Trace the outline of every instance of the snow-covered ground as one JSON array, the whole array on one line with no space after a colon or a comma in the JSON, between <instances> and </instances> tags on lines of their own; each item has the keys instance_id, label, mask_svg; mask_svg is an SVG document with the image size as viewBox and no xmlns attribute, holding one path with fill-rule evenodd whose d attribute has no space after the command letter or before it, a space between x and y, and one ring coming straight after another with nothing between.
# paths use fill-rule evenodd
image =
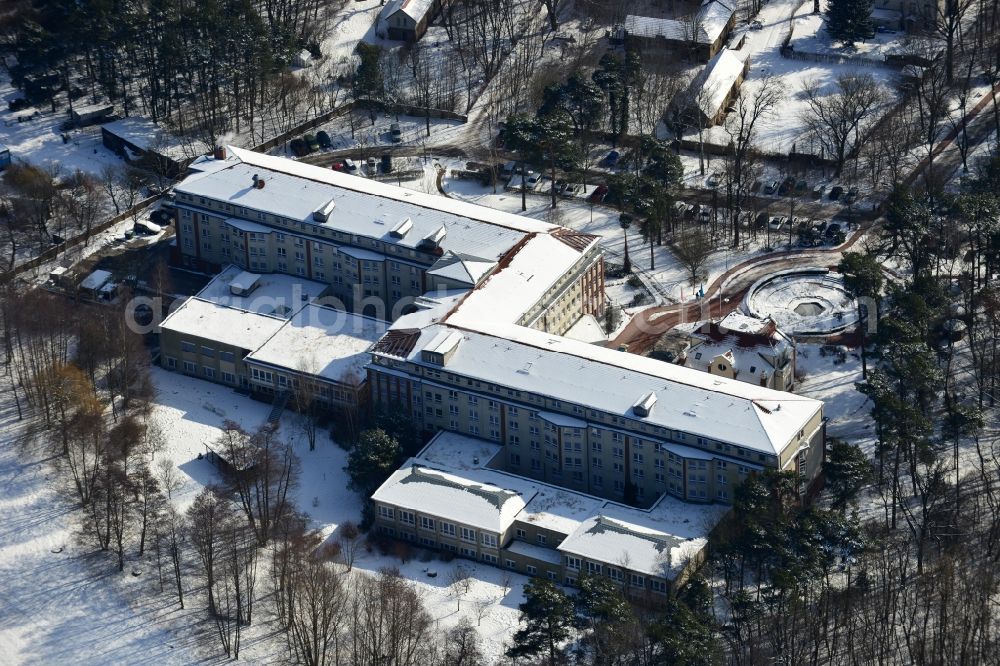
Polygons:
<instances>
[{"instance_id":1,"label":"snow-covered ground","mask_svg":"<svg viewBox=\"0 0 1000 666\"><path fill-rule=\"evenodd\" d=\"M20 431L9 394L5 394L0 418L4 435L0 455L0 478L5 492L0 501L6 524L0 535L0 663L194 663L217 651L197 590L188 590L187 610L179 610L169 587L162 595L157 590L155 569L145 562L141 576L131 576L132 563L119 575L109 558L85 554L74 536L79 517L70 496L59 491L51 460L35 455L21 455L13 442ZM417 548L408 562L361 548L354 569L373 573L384 567L395 567L416 584L439 633L466 617L478 628L486 654L499 655L516 627L525 577L466 560L443 561ZM263 423L271 407L214 384L156 368L152 369L158 402L150 418L166 437L166 448L156 455L174 461L182 481L172 500L183 511L206 484L221 482L215 467L203 456L205 445L220 435L224 420L231 418L250 430ZM320 430L315 451L310 451L297 414L288 411L281 417L280 435L292 443L303 464L295 501L325 537L346 521L361 521L361 499L347 488L346 452ZM267 622L256 623L246 631L241 657L254 664L283 661L283 643ZM449 586L452 570L460 565L472 575L471 587L461 597L461 612Z\"/></svg>"},{"instance_id":2,"label":"snow-covered ground","mask_svg":"<svg viewBox=\"0 0 1000 666\"><path fill-rule=\"evenodd\" d=\"M888 91L893 91L897 73L892 69L855 63L816 62L782 57L781 48L791 29L792 16L811 13L813 2L800 0L773 0L764 6L755 18L762 23L762 29L755 31L744 28L747 42L743 49L749 49L750 71L741 90L741 95L750 96L757 94L764 80L771 77L784 95L776 111L760 120L757 143L766 154L786 154L794 148L799 153L820 153L820 147L809 139L803 118L809 109L802 91L807 85L816 84L823 95L829 94L834 90L837 77L847 74L870 74ZM707 134L712 142L724 145L730 140L721 125L710 129Z\"/></svg>"},{"instance_id":3,"label":"snow-covered ground","mask_svg":"<svg viewBox=\"0 0 1000 666\"><path fill-rule=\"evenodd\" d=\"M18 422L12 396L5 382L0 405L0 488L0 509L4 517L0 540L0 664L106 664L119 663L188 664L197 662L196 641L187 632L201 622L202 608L179 609L171 596L153 593L153 580L148 571L138 577L116 573L112 562L105 557L82 554L75 541L78 518L70 495L64 494L58 484L53 460L32 447L20 448L16 442L24 432L25 422Z\"/></svg>"},{"instance_id":4,"label":"snow-covered ground","mask_svg":"<svg viewBox=\"0 0 1000 666\"><path fill-rule=\"evenodd\" d=\"M855 349L849 351L844 362L840 363L837 354L823 353L821 344L799 343L796 347L796 371L801 378L796 383L796 393L824 401L824 415L828 418L827 435L861 445L870 456L874 450L874 429L866 396L856 390L855 383L862 381L860 357Z\"/></svg>"},{"instance_id":5,"label":"snow-covered ground","mask_svg":"<svg viewBox=\"0 0 1000 666\"><path fill-rule=\"evenodd\" d=\"M926 36L910 35L903 32L877 32L872 39L857 42L851 47L832 39L826 29L825 13L813 14L810 2L809 6L799 11L793 21L790 46L798 53L819 55L829 57L850 59L854 58L882 62L886 56L916 53L925 54L936 48L940 50L941 44ZM826 11L827 2L821 2L822 13Z\"/></svg>"},{"instance_id":6,"label":"snow-covered ground","mask_svg":"<svg viewBox=\"0 0 1000 666\"><path fill-rule=\"evenodd\" d=\"M59 127L69 116L61 112L53 114L50 107L44 104L14 112L8 110L8 102L23 95L12 84L6 72L0 69L0 144L9 148L13 159L30 163L36 166L57 169L64 177L79 171L99 177L103 169L123 163L120 158L102 145L100 127L92 127L65 132L70 140L64 143Z\"/></svg>"},{"instance_id":7,"label":"snow-covered ground","mask_svg":"<svg viewBox=\"0 0 1000 666\"><path fill-rule=\"evenodd\" d=\"M405 577L415 582L440 632L454 626L464 615L477 624L479 606L487 606L479 630L487 654L498 654L517 626L518 616L517 605L523 601L521 588L528 578L511 574L512 588L504 594L503 583L508 573L494 567L457 559L449 563L433 560L421 561L419 549L413 548L415 558L405 563L396 558L360 549L354 568L373 573L384 567L398 567ZM225 419L233 419L250 430L264 423L271 405L255 401L219 385L155 368L153 374L158 393L153 418L167 436L169 446L161 455L172 459L183 474L184 484L174 498L180 508L186 507L206 484L220 481L216 469L206 458L199 459L198 455L205 452L205 444L219 436ZM280 435L292 443L302 463L300 483L296 493L296 504L311 518L312 526L328 537L347 521L360 522L362 502L358 495L348 489L346 472L347 452L331 440L328 432L319 430L315 451L310 451L297 414L286 410L280 421ZM451 569L460 565L471 573L473 580L469 592L462 597L461 612L456 612L457 602L448 586ZM428 569L438 573L433 579L425 574Z\"/></svg>"}]
</instances>

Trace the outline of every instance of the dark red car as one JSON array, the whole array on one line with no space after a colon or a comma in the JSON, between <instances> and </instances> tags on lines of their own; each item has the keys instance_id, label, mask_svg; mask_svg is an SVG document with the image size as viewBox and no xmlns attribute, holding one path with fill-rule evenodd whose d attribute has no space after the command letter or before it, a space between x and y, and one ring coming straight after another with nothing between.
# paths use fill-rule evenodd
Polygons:
<instances>
[{"instance_id":1,"label":"dark red car","mask_svg":"<svg viewBox=\"0 0 1000 666\"><path fill-rule=\"evenodd\" d=\"M589 201L593 203L601 203L604 199L608 192L608 185L598 185L594 190L589 197Z\"/></svg>"}]
</instances>

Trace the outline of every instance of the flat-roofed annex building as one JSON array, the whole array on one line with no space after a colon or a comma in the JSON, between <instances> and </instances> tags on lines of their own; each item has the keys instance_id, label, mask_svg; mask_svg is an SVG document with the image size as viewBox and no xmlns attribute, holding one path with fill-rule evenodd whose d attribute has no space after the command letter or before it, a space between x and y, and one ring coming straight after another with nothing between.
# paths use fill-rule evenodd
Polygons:
<instances>
[{"instance_id":1,"label":"flat-roofed annex building","mask_svg":"<svg viewBox=\"0 0 1000 666\"><path fill-rule=\"evenodd\" d=\"M509 569L571 585L583 574L607 576L624 587L631 595L666 593L672 585L684 580L702 559L709 533L726 511L725 507L687 504L666 495L648 509L639 509L492 468L503 461L503 446L452 432L440 431L417 456L405 462L373 495L376 529L384 535Z\"/></svg>"},{"instance_id":2,"label":"flat-roofed annex building","mask_svg":"<svg viewBox=\"0 0 1000 666\"><path fill-rule=\"evenodd\" d=\"M301 390L312 400L328 407L358 409L367 407L367 350L387 330L388 322L346 312L323 305L326 285L277 274L257 275L229 266L196 295L183 302L160 325L161 359L165 368L250 392L263 399L270 399L277 393Z\"/></svg>"}]
</instances>

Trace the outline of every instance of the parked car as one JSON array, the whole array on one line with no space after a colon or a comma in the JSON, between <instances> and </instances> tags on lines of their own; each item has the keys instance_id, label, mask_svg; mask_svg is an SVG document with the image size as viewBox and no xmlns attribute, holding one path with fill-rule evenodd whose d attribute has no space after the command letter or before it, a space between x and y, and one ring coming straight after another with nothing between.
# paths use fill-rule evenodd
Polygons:
<instances>
[{"instance_id":1,"label":"parked car","mask_svg":"<svg viewBox=\"0 0 1000 666\"><path fill-rule=\"evenodd\" d=\"M791 192L794 187L796 181L794 177L788 175L781 183L778 189L777 193L780 195L785 195Z\"/></svg>"},{"instance_id":2,"label":"parked car","mask_svg":"<svg viewBox=\"0 0 1000 666\"><path fill-rule=\"evenodd\" d=\"M721 182L722 175L717 172L713 172L708 178L706 182L707 186L711 188L715 188L719 186Z\"/></svg>"},{"instance_id":3,"label":"parked car","mask_svg":"<svg viewBox=\"0 0 1000 666\"><path fill-rule=\"evenodd\" d=\"M383 173L391 173L394 169L391 154L382 154L380 160L380 166Z\"/></svg>"},{"instance_id":4,"label":"parked car","mask_svg":"<svg viewBox=\"0 0 1000 666\"><path fill-rule=\"evenodd\" d=\"M374 156L367 158L366 167L369 175L376 175L378 170L378 160Z\"/></svg>"},{"instance_id":5,"label":"parked car","mask_svg":"<svg viewBox=\"0 0 1000 666\"><path fill-rule=\"evenodd\" d=\"M829 238L841 232L841 225L837 223L831 223L824 229L823 235Z\"/></svg>"},{"instance_id":6,"label":"parked car","mask_svg":"<svg viewBox=\"0 0 1000 666\"><path fill-rule=\"evenodd\" d=\"M343 161L344 170L350 173L354 173L357 169L357 164L353 160L349 158L345 158Z\"/></svg>"},{"instance_id":7,"label":"parked car","mask_svg":"<svg viewBox=\"0 0 1000 666\"><path fill-rule=\"evenodd\" d=\"M760 20L753 20L749 25L750 29L755 31L762 30L763 26Z\"/></svg>"},{"instance_id":8,"label":"parked car","mask_svg":"<svg viewBox=\"0 0 1000 666\"><path fill-rule=\"evenodd\" d=\"M173 217L171 213L165 210L158 209L153 211L150 216L151 221L160 226L168 226L171 224Z\"/></svg>"},{"instance_id":9,"label":"parked car","mask_svg":"<svg viewBox=\"0 0 1000 666\"><path fill-rule=\"evenodd\" d=\"M804 194L808 187L808 183L805 179L801 179L796 182L795 188L795 192L799 195Z\"/></svg>"},{"instance_id":10,"label":"parked car","mask_svg":"<svg viewBox=\"0 0 1000 666\"><path fill-rule=\"evenodd\" d=\"M332 147L332 141L328 133L323 130L321 130L316 133L316 138L321 148L327 149Z\"/></svg>"},{"instance_id":11,"label":"parked car","mask_svg":"<svg viewBox=\"0 0 1000 666\"><path fill-rule=\"evenodd\" d=\"M839 200L844 191L843 187L839 185L834 185L831 189L829 195L829 200L834 201Z\"/></svg>"},{"instance_id":12,"label":"parked car","mask_svg":"<svg viewBox=\"0 0 1000 666\"><path fill-rule=\"evenodd\" d=\"M712 212L710 208L704 205L699 211L697 215L698 221L702 223L710 223L712 216Z\"/></svg>"},{"instance_id":13,"label":"parked car","mask_svg":"<svg viewBox=\"0 0 1000 666\"><path fill-rule=\"evenodd\" d=\"M768 228L772 231L780 231L784 225L786 220L785 216L773 216L768 223Z\"/></svg>"},{"instance_id":14,"label":"parked car","mask_svg":"<svg viewBox=\"0 0 1000 666\"><path fill-rule=\"evenodd\" d=\"M859 193L859 187L855 186L850 187L844 200L848 204L853 204L857 200Z\"/></svg>"},{"instance_id":15,"label":"parked car","mask_svg":"<svg viewBox=\"0 0 1000 666\"><path fill-rule=\"evenodd\" d=\"M827 190L827 185L824 183L819 183L815 185L812 191L814 198L822 198Z\"/></svg>"},{"instance_id":16,"label":"parked car","mask_svg":"<svg viewBox=\"0 0 1000 666\"><path fill-rule=\"evenodd\" d=\"M308 147L310 152L318 151L320 149L320 145L315 135L311 133L308 133L303 136L303 139Z\"/></svg>"},{"instance_id":17,"label":"parked car","mask_svg":"<svg viewBox=\"0 0 1000 666\"><path fill-rule=\"evenodd\" d=\"M608 192L608 186L603 184L596 187L588 198L590 202L595 203L602 203Z\"/></svg>"},{"instance_id":18,"label":"parked car","mask_svg":"<svg viewBox=\"0 0 1000 666\"><path fill-rule=\"evenodd\" d=\"M342 172L346 171L345 167L344 162L338 160L331 165L331 169Z\"/></svg>"},{"instance_id":19,"label":"parked car","mask_svg":"<svg viewBox=\"0 0 1000 666\"><path fill-rule=\"evenodd\" d=\"M777 190L779 186L779 182L777 180L773 180L766 183L763 189L764 193L769 195L774 194Z\"/></svg>"},{"instance_id":20,"label":"parked car","mask_svg":"<svg viewBox=\"0 0 1000 666\"><path fill-rule=\"evenodd\" d=\"M583 186L578 183L572 183L568 184L564 191L562 192L563 196L570 197L575 197L583 192Z\"/></svg>"},{"instance_id":21,"label":"parked car","mask_svg":"<svg viewBox=\"0 0 1000 666\"><path fill-rule=\"evenodd\" d=\"M768 212L763 212L758 213L754 221L755 228L762 229L767 225L769 218Z\"/></svg>"},{"instance_id":22,"label":"parked car","mask_svg":"<svg viewBox=\"0 0 1000 666\"><path fill-rule=\"evenodd\" d=\"M620 158L620 153L616 150L611 150L605 158L604 161L605 165L609 168L612 168L616 166Z\"/></svg>"},{"instance_id":23,"label":"parked car","mask_svg":"<svg viewBox=\"0 0 1000 666\"><path fill-rule=\"evenodd\" d=\"M22 110L31 106L28 100L24 98L16 98L8 102L8 109L12 112L16 112Z\"/></svg>"},{"instance_id":24,"label":"parked car","mask_svg":"<svg viewBox=\"0 0 1000 666\"><path fill-rule=\"evenodd\" d=\"M814 230L821 233L825 230L829 223L829 221L825 220L821 220L813 225Z\"/></svg>"},{"instance_id":25,"label":"parked car","mask_svg":"<svg viewBox=\"0 0 1000 666\"><path fill-rule=\"evenodd\" d=\"M393 142L401 142L401 129L399 123L393 122L390 126L390 135Z\"/></svg>"},{"instance_id":26,"label":"parked car","mask_svg":"<svg viewBox=\"0 0 1000 666\"><path fill-rule=\"evenodd\" d=\"M303 139L299 138L294 138L290 143L290 148L293 154L297 157L302 157L309 154L309 150L307 145Z\"/></svg>"},{"instance_id":27,"label":"parked car","mask_svg":"<svg viewBox=\"0 0 1000 666\"><path fill-rule=\"evenodd\" d=\"M525 187L530 191L536 190L541 181L541 174L533 171L529 171L526 178L525 183Z\"/></svg>"}]
</instances>

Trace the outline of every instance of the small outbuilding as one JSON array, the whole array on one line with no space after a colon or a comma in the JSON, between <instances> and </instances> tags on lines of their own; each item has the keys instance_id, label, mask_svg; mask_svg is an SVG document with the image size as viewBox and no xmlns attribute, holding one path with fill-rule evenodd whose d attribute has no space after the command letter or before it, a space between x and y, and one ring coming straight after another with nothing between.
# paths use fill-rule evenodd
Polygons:
<instances>
[{"instance_id":1,"label":"small outbuilding","mask_svg":"<svg viewBox=\"0 0 1000 666\"><path fill-rule=\"evenodd\" d=\"M101 125L102 142L106 147L131 162L136 162L169 178L175 177L185 170L190 162L200 154L207 152L208 148L199 142L186 142L150 120L142 117L127 117Z\"/></svg>"},{"instance_id":2,"label":"small outbuilding","mask_svg":"<svg viewBox=\"0 0 1000 666\"><path fill-rule=\"evenodd\" d=\"M716 55L727 41L734 28L736 19L735 4L730 0L705 0L694 14L677 18L662 18L631 14L627 14L622 25L616 30L615 37L629 48L648 53L689 53L702 62L707 61Z\"/></svg>"},{"instance_id":3,"label":"small outbuilding","mask_svg":"<svg viewBox=\"0 0 1000 666\"><path fill-rule=\"evenodd\" d=\"M114 112L114 105L107 103L100 103L74 107L70 112L71 121L74 126L81 127L101 122Z\"/></svg>"},{"instance_id":4,"label":"small outbuilding","mask_svg":"<svg viewBox=\"0 0 1000 666\"><path fill-rule=\"evenodd\" d=\"M79 285L79 290L82 295L96 300L101 297L102 289L111 282L113 276L111 272L106 270L98 269L89 274Z\"/></svg>"},{"instance_id":5,"label":"small outbuilding","mask_svg":"<svg viewBox=\"0 0 1000 666\"><path fill-rule=\"evenodd\" d=\"M694 113L698 115L698 123L704 127L710 127L721 123L725 120L726 110L735 99L749 70L750 63L748 53L742 53L725 48L708 62L703 71L693 79L686 93L681 99L686 108L679 109L681 115Z\"/></svg>"},{"instance_id":6,"label":"small outbuilding","mask_svg":"<svg viewBox=\"0 0 1000 666\"><path fill-rule=\"evenodd\" d=\"M379 16L380 30L388 39L410 42L415 42L421 38L435 15L448 0L390 0L383 8Z\"/></svg>"}]
</instances>

